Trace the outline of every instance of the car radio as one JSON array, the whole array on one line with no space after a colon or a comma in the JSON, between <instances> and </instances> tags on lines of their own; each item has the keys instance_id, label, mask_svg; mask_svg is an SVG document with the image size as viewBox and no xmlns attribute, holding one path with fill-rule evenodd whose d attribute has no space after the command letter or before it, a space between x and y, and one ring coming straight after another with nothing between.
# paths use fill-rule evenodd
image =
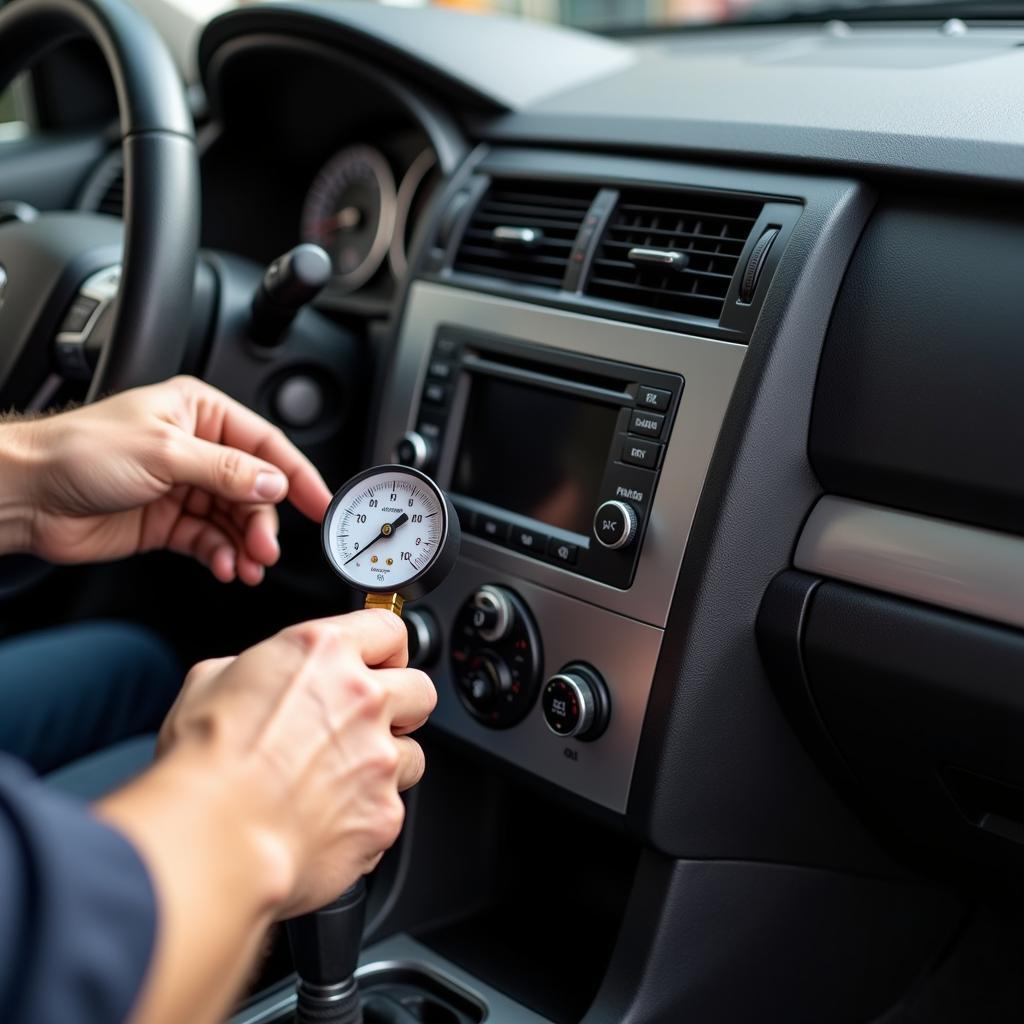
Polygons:
<instances>
[{"instance_id":1,"label":"car radio","mask_svg":"<svg viewBox=\"0 0 1024 1024\"><path fill-rule=\"evenodd\" d=\"M405 434L396 445L395 460L431 473L449 493L467 533L620 589L630 587L684 381L679 375L653 371L468 330L444 327L438 329L419 393L416 429Z\"/></svg>"}]
</instances>

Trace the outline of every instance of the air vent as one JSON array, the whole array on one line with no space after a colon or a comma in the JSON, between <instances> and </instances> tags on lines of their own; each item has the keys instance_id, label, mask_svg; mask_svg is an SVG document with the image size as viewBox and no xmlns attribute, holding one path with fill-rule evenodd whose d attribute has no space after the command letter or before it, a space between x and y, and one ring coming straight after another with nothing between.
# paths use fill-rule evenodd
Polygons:
<instances>
[{"instance_id":1,"label":"air vent","mask_svg":"<svg viewBox=\"0 0 1024 1024\"><path fill-rule=\"evenodd\" d=\"M629 190L623 192L599 245L585 289L586 295L682 315L719 320L729 287L737 271L738 260L763 205L760 201L697 193Z\"/></svg>"},{"instance_id":2,"label":"air vent","mask_svg":"<svg viewBox=\"0 0 1024 1024\"><path fill-rule=\"evenodd\" d=\"M102 194L97 205L97 212L123 217L124 187L124 178L123 167L118 167Z\"/></svg>"},{"instance_id":3,"label":"air vent","mask_svg":"<svg viewBox=\"0 0 1024 1024\"><path fill-rule=\"evenodd\" d=\"M578 230L597 192L596 187L548 182L501 179L493 182L474 212L460 242L454 265L457 271L502 278L522 283L556 289L561 286Z\"/></svg>"},{"instance_id":4,"label":"air vent","mask_svg":"<svg viewBox=\"0 0 1024 1024\"><path fill-rule=\"evenodd\" d=\"M119 147L110 151L98 164L86 180L78 199L78 209L103 213L118 217L123 217L124 183L124 167L122 154Z\"/></svg>"}]
</instances>

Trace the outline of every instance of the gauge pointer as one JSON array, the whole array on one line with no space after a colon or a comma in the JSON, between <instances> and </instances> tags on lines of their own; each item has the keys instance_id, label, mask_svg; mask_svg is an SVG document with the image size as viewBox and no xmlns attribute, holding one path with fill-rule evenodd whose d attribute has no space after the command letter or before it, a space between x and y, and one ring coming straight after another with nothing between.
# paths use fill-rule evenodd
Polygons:
<instances>
[{"instance_id":1,"label":"gauge pointer","mask_svg":"<svg viewBox=\"0 0 1024 1024\"><path fill-rule=\"evenodd\" d=\"M347 565L358 557L364 554L369 548L382 539L392 535L394 531L408 521L408 515L403 513L390 523L386 523L382 526L379 534L374 538L361 550L345 561L342 565Z\"/></svg>"}]
</instances>

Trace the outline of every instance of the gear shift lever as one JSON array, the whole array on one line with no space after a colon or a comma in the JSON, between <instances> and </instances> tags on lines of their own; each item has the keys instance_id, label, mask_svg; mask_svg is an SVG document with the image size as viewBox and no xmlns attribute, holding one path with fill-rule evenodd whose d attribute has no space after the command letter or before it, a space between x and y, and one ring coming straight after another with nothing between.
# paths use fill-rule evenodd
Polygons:
<instances>
[{"instance_id":1,"label":"gear shift lever","mask_svg":"<svg viewBox=\"0 0 1024 1024\"><path fill-rule=\"evenodd\" d=\"M321 909L288 921L286 925L294 963L299 978L295 1024L362 1024L362 1012L355 972L358 963L365 917L366 887L365 880L361 879L336 900Z\"/></svg>"}]
</instances>

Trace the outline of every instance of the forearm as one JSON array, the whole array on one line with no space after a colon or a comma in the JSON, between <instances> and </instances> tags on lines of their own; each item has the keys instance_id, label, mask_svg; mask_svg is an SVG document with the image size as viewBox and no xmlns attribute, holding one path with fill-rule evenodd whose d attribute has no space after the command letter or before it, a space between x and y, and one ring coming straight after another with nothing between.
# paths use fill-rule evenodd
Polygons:
<instances>
[{"instance_id":1,"label":"forearm","mask_svg":"<svg viewBox=\"0 0 1024 1024\"><path fill-rule=\"evenodd\" d=\"M31 429L27 423L13 420L0 421L0 554L32 551L33 496L33 475L38 471L39 453L32 439Z\"/></svg>"},{"instance_id":2,"label":"forearm","mask_svg":"<svg viewBox=\"0 0 1024 1024\"><path fill-rule=\"evenodd\" d=\"M199 1024L223 1020L252 966L267 928L291 884L282 850L251 829L241 808L239 780L229 778L205 756L187 748L172 753L135 782L97 805L97 814L122 832L134 844L150 871L158 899L158 931L154 955L134 1017L145 1024L176 1024L185 1020Z\"/></svg>"}]
</instances>

